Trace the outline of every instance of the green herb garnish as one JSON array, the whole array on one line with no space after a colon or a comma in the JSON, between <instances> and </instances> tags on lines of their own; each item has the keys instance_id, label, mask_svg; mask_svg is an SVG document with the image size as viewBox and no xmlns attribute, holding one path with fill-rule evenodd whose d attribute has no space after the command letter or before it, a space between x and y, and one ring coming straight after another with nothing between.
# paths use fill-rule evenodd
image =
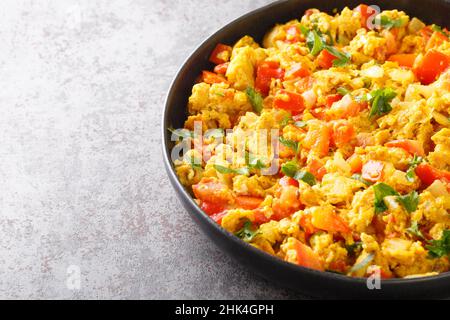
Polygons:
<instances>
[{"instance_id":1,"label":"green herb garnish","mask_svg":"<svg viewBox=\"0 0 450 320\"><path fill-rule=\"evenodd\" d=\"M409 167L406 173L406 177L407 181L412 182L414 182L416 176L415 171L415 170L419 164L423 161L423 158L419 156L415 155L411 161L410 160Z\"/></svg>"},{"instance_id":2,"label":"green herb garnish","mask_svg":"<svg viewBox=\"0 0 450 320\"><path fill-rule=\"evenodd\" d=\"M315 30L311 30L307 35L306 39L306 43L312 55L316 55L320 53L320 52L324 47L325 43L324 39L325 40L319 32Z\"/></svg>"},{"instance_id":3,"label":"green herb garnish","mask_svg":"<svg viewBox=\"0 0 450 320\"><path fill-rule=\"evenodd\" d=\"M369 117L371 118L375 116L380 116L385 114L391 111L392 107L390 103L397 95L393 89L389 88L382 89L378 89L373 91L367 96L367 100L371 103L371 107Z\"/></svg>"},{"instance_id":4,"label":"green herb garnish","mask_svg":"<svg viewBox=\"0 0 450 320\"><path fill-rule=\"evenodd\" d=\"M249 86L246 90L246 92L248 99L249 99L254 111L259 114L262 111L263 107L263 99L260 93L257 92L254 88L250 87Z\"/></svg>"},{"instance_id":5,"label":"green herb garnish","mask_svg":"<svg viewBox=\"0 0 450 320\"><path fill-rule=\"evenodd\" d=\"M249 175L249 169L248 167L244 167L236 169L229 168L224 166L215 164L214 167L219 173L224 174L230 174L245 175Z\"/></svg>"},{"instance_id":6,"label":"green herb garnish","mask_svg":"<svg viewBox=\"0 0 450 320\"><path fill-rule=\"evenodd\" d=\"M251 242L254 238L255 236L259 234L257 231L252 230L253 228L253 226L251 222L250 221L246 221L243 226L243 228L236 232L235 235L240 238L244 241L247 242Z\"/></svg>"},{"instance_id":7,"label":"green herb garnish","mask_svg":"<svg viewBox=\"0 0 450 320\"><path fill-rule=\"evenodd\" d=\"M447 37L449 37L449 33L442 29L443 28L435 24L432 24L431 27L432 30L436 32L438 32L446 36Z\"/></svg>"},{"instance_id":8,"label":"green herb garnish","mask_svg":"<svg viewBox=\"0 0 450 320\"><path fill-rule=\"evenodd\" d=\"M331 46L325 46L325 50L326 50L331 54L337 58L333 60L333 66L336 67L341 67L345 65L350 62L351 58L351 56L349 53L343 52L342 52Z\"/></svg>"},{"instance_id":9,"label":"green herb garnish","mask_svg":"<svg viewBox=\"0 0 450 320\"><path fill-rule=\"evenodd\" d=\"M260 159L262 158L258 158L247 152L246 155L246 162L249 168L252 169L263 169L267 167L265 163Z\"/></svg>"},{"instance_id":10,"label":"green herb garnish","mask_svg":"<svg viewBox=\"0 0 450 320\"><path fill-rule=\"evenodd\" d=\"M315 185L316 184L316 180L315 176L311 173L307 171L299 171L295 174L294 179L297 180L301 180L310 185L311 186Z\"/></svg>"},{"instance_id":11,"label":"green herb garnish","mask_svg":"<svg viewBox=\"0 0 450 320\"><path fill-rule=\"evenodd\" d=\"M375 205L374 203L376 213L380 213L384 212L388 209L383 199L388 196L396 196L396 200L410 213L414 212L417 208L419 200L418 192L414 191L406 195L401 195L391 187L384 183L379 183L373 186L374 190L375 198Z\"/></svg>"},{"instance_id":12,"label":"green herb garnish","mask_svg":"<svg viewBox=\"0 0 450 320\"><path fill-rule=\"evenodd\" d=\"M362 242L354 242L353 244L347 245L346 244L346 249L349 255L349 256L354 257L362 250Z\"/></svg>"},{"instance_id":13,"label":"green herb garnish","mask_svg":"<svg viewBox=\"0 0 450 320\"><path fill-rule=\"evenodd\" d=\"M284 137L279 137L279 139L280 143L289 148L293 150L297 153L299 149L299 143L296 141L291 140L283 138Z\"/></svg>"},{"instance_id":14,"label":"green herb garnish","mask_svg":"<svg viewBox=\"0 0 450 320\"><path fill-rule=\"evenodd\" d=\"M410 213L414 212L417 208L419 201L419 197L417 191L412 191L412 192L406 195L400 195L396 198L403 206L406 210Z\"/></svg>"},{"instance_id":15,"label":"green herb garnish","mask_svg":"<svg viewBox=\"0 0 450 320\"><path fill-rule=\"evenodd\" d=\"M298 164L294 161L290 161L285 163L281 166L281 170L283 174L289 177L294 178L299 169L299 168Z\"/></svg>"},{"instance_id":16,"label":"green herb garnish","mask_svg":"<svg viewBox=\"0 0 450 320\"><path fill-rule=\"evenodd\" d=\"M375 202L374 204L376 213L380 213L384 212L388 209L385 203L384 202L384 198L387 196L396 196L399 194L393 188L388 185L384 183L379 183L373 186L375 197Z\"/></svg>"},{"instance_id":17,"label":"green herb garnish","mask_svg":"<svg viewBox=\"0 0 450 320\"><path fill-rule=\"evenodd\" d=\"M432 240L430 241L430 245L425 246L429 251L429 257L432 258L440 258L446 256L450 256L450 229L446 229L448 230L444 230L442 235L440 239L438 240Z\"/></svg>"},{"instance_id":18,"label":"green herb garnish","mask_svg":"<svg viewBox=\"0 0 450 320\"><path fill-rule=\"evenodd\" d=\"M417 221L413 221L412 220L411 225L406 231L411 234L419 238L425 239L422 233L419 228L418 222Z\"/></svg>"},{"instance_id":19,"label":"green herb garnish","mask_svg":"<svg viewBox=\"0 0 450 320\"><path fill-rule=\"evenodd\" d=\"M388 29L402 27L405 23L406 22L405 20L400 18L398 19L392 19L386 16L381 15L379 19L380 24L383 28Z\"/></svg>"},{"instance_id":20,"label":"green herb garnish","mask_svg":"<svg viewBox=\"0 0 450 320\"><path fill-rule=\"evenodd\" d=\"M337 93L343 96L344 96L348 94L350 94L350 90L344 87L340 87L338 88L337 89Z\"/></svg>"},{"instance_id":21,"label":"green herb garnish","mask_svg":"<svg viewBox=\"0 0 450 320\"><path fill-rule=\"evenodd\" d=\"M322 50L326 50L335 57L337 58L333 60L333 66L337 67L341 67L350 62L351 55L348 53L342 52L338 50L332 46L327 44L326 37L319 31L315 30L311 30L307 35L306 39L306 43L309 49L311 54L315 56L315 55L319 54Z\"/></svg>"},{"instance_id":22,"label":"green herb garnish","mask_svg":"<svg viewBox=\"0 0 450 320\"><path fill-rule=\"evenodd\" d=\"M309 31L309 29L303 25L300 25L300 30L305 37L308 35Z\"/></svg>"},{"instance_id":23,"label":"green herb garnish","mask_svg":"<svg viewBox=\"0 0 450 320\"><path fill-rule=\"evenodd\" d=\"M288 115L284 117L283 118L280 122L280 126L283 127L287 125L292 121L292 117Z\"/></svg>"},{"instance_id":24,"label":"green herb garnish","mask_svg":"<svg viewBox=\"0 0 450 320\"><path fill-rule=\"evenodd\" d=\"M202 169L201 161L200 161L196 158L193 156L191 157L190 158L190 164L193 169Z\"/></svg>"},{"instance_id":25,"label":"green herb garnish","mask_svg":"<svg viewBox=\"0 0 450 320\"><path fill-rule=\"evenodd\" d=\"M316 184L316 180L314 175L309 172L300 169L299 165L294 161L289 161L282 165L281 170L283 174L296 180L301 180L308 184L312 186Z\"/></svg>"}]
</instances>

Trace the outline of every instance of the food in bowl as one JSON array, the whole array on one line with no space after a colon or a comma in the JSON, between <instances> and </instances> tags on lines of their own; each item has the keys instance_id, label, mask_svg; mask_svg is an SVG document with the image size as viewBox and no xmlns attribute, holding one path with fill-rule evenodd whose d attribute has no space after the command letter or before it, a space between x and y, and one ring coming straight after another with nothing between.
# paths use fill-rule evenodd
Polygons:
<instances>
[{"instance_id":1,"label":"food in bowl","mask_svg":"<svg viewBox=\"0 0 450 320\"><path fill-rule=\"evenodd\" d=\"M311 8L299 19L275 26L259 44L248 35L233 44L217 44L210 57L214 67L201 73L188 102L188 116L183 129L174 130L172 136L176 143L172 151L175 169L180 181L191 190L200 208L221 226L255 247L284 260L307 268L344 274L354 277L365 277L376 274L383 278L400 278L435 275L449 270L450 236L450 74L448 68L450 61L449 31L436 25L428 25L397 10L379 12L364 4L352 10L348 8L332 15Z\"/></svg>"}]
</instances>

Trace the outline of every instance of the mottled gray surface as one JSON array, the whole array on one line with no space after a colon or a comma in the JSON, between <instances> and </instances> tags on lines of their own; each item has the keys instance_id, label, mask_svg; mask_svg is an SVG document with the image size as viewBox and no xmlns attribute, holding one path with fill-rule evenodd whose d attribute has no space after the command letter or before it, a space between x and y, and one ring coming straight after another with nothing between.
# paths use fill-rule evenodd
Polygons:
<instances>
[{"instance_id":1,"label":"mottled gray surface","mask_svg":"<svg viewBox=\"0 0 450 320\"><path fill-rule=\"evenodd\" d=\"M226 22L269 1L208 0L75 1L13 1L3 1L0 13L0 92L2 113L0 117L0 298L250 298L300 298L297 294L276 287L250 273L223 254L204 236L182 208L164 173L160 152L160 122L163 100L171 79L182 62L198 43ZM81 272L79 290L70 290L77 287L76 277L78 268Z\"/></svg>"}]
</instances>

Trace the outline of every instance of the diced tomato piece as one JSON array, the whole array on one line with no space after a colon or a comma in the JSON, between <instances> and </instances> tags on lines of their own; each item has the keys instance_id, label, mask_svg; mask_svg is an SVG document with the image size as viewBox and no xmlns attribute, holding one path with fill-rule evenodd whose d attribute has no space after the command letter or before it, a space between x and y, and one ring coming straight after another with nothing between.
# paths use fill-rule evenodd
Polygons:
<instances>
[{"instance_id":1,"label":"diced tomato piece","mask_svg":"<svg viewBox=\"0 0 450 320\"><path fill-rule=\"evenodd\" d=\"M360 156L356 154L354 154L348 158L347 161L351 168L351 172L353 173L357 173L361 172L363 164Z\"/></svg>"},{"instance_id":2,"label":"diced tomato piece","mask_svg":"<svg viewBox=\"0 0 450 320\"><path fill-rule=\"evenodd\" d=\"M443 72L449 67L450 60L448 56L441 52L432 49L427 52L421 59L416 59L415 65L413 71L422 84L427 85L433 83L440 75Z\"/></svg>"},{"instance_id":3,"label":"diced tomato piece","mask_svg":"<svg viewBox=\"0 0 450 320\"><path fill-rule=\"evenodd\" d=\"M227 80L221 75L208 71L202 71L202 81L209 84L220 83L227 83Z\"/></svg>"},{"instance_id":4,"label":"diced tomato piece","mask_svg":"<svg viewBox=\"0 0 450 320\"><path fill-rule=\"evenodd\" d=\"M332 67L333 65L333 61L338 57L336 57L333 55L327 50L322 50L318 56L317 58L317 62L320 67L324 69L328 69Z\"/></svg>"},{"instance_id":5,"label":"diced tomato piece","mask_svg":"<svg viewBox=\"0 0 450 320\"><path fill-rule=\"evenodd\" d=\"M330 211L324 210L316 210L312 213L312 217L311 221L314 227L323 230L331 232L335 232L350 233L351 231L346 222L339 216L335 213Z\"/></svg>"},{"instance_id":6,"label":"diced tomato piece","mask_svg":"<svg viewBox=\"0 0 450 320\"><path fill-rule=\"evenodd\" d=\"M312 124L308 126L308 132L304 139L302 144L305 148L309 149L316 155L320 157L327 155L329 151L331 134L331 130L326 124L321 122L321 123Z\"/></svg>"},{"instance_id":7,"label":"diced tomato piece","mask_svg":"<svg viewBox=\"0 0 450 320\"><path fill-rule=\"evenodd\" d=\"M430 39L433 33L431 26L426 26L419 31L420 35L424 38L427 43L429 39Z\"/></svg>"},{"instance_id":8,"label":"diced tomato piece","mask_svg":"<svg viewBox=\"0 0 450 320\"><path fill-rule=\"evenodd\" d=\"M304 267L313 269L321 271L324 271L323 263L321 261L318 255L308 246L304 244L298 240L294 238L292 238L295 243L294 244L294 248L296 252L297 256L297 264Z\"/></svg>"},{"instance_id":9,"label":"diced tomato piece","mask_svg":"<svg viewBox=\"0 0 450 320\"><path fill-rule=\"evenodd\" d=\"M215 64L222 64L229 61L231 55L232 49L232 47L219 43L215 48L211 54L209 60L211 62Z\"/></svg>"},{"instance_id":10,"label":"diced tomato piece","mask_svg":"<svg viewBox=\"0 0 450 320\"><path fill-rule=\"evenodd\" d=\"M345 261L343 260L335 260L337 261L332 261L329 266L329 269L335 271L343 273L346 273L347 267L347 265Z\"/></svg>"},{"instance_id":11,"label":"diced tomato piece","mask_svg":"<svg viewBox=\"0 0 450 320\"><path fill-rule=\"evenodd\" d=\"M264 223L266 223L270 221L260 209L257 209L253 211L254 215L254 223L258 225L260 225Z\"/></svg>"},{"instance_id":12,"label":"diced tomato piece","mask_svg":"<svg viewBox=\"0 0 450 320\"><path fill-rule=\"evenodd\" d=\"M269 92L272 79L282 79L284 76L284 70L279 67L279 63L271 61L265 61L258 66L256 74L255 87L258 91L264 95L267 95Z\"/></svg>"},{"instance_id":13,"label":"diced tomato piece","mask_svg":"<svg viewBox=\"0 0 450 320\"><path fill-rule=\"evenodd\" d=\"M338 121L334 121L332 124L332 143L337 146L345 144L349 142L356 137L356 133L353 125L349 123L345 120L340 120Z\"/></svg>"},{"instance_id":14,"label":"diced tomato piece","mask_svg":"<svg viewBox=\"0 0 450 320\"><path fill-rule=\"evenodd\" d=\"M364 109L366 105L361 103L356 102L351 95L347 94L343 98L336 102L332 104L328 112L327 112L332 118L337 119L346 119L358 115L360 111Z\"/></svg>"},{"instance_id":15,"label":"diced tomato piece","mask_svg":"<svg viewBox=\"0 0 450 320\"><path fill-rule=\"evenodd\" d=\"M303 96L299 94L282 89L278 92L276 96L275 95L274 104L275 108L287 110L292 112L297 113L303 112L305 108L305 104Z\"/></svg>"},{"instance_id":16,"label":"diced tomato piece","mask_svg":"<svg viewBox=\"0 0 450 320\"><path fill-rule=\"evenodd\" d=\"M272 207L273 211L273 215L270 219L278 221L292 214L296 211L300 209L301 204L298 195L298 187L290 186L280 187L279 197L274 198Z\"/></svg>"},{"instance_id":17,"label":"diced tomato piece","mask_svg":"<svg viewBox=\"0 0 450 320\"><path fill-rule=\"evenodd\" d=\"M204 202L210 203L214 203L216 205L224 205L228 203L232 198L226 185L220 182L213 178L203 178L199 183L192 186L193 192L196 198Z\"/></svg>"},{"instance_id":18,"label":"diced tomato piece","mask_svg":"<svg viewBox=\"0 0 450 320\"><path fill-rule=\"evenodd\" d=\"M284 176L279 180L279 184L283 187L291 186L298 187L299 185L298 181L290 177L286 176Z\"/></svg>"},{"instance_id":19,"label":"diced tomato piece","mask_svg":"<svg viewBox=\"0 0 450 320\"><path fill-rule=\"evenodd\" d=\"M416 54L394 54L389 57L388 60L389 61L397 62L399 66L410 68L412 68L414 64L415 60L417 56Z\"/></svg>"},{"instance_id":20,"label":"diced tomato piece","mask_svg":"<svg viewBox=\"0 0 450 320\"><path fill-rule=\"evenodd\" d=\"M308 76L312 73L311 72L307 66L306 66L302 63L295 63L290 69L286 71L285 75L285 79L287 80L297 78L303 78Z\"/></svg>"},{"instance_id":21,"label":"diced tomato piece","mask_svg":"<svg viewBox=\"0 0 450 320\"><path fill-rule=\"evenodd\" d=\"M216 214L225 210L226 206L222 203L216 203L212 202L202 201L200 207L204 212L211 216L211 215Z\"/></svg>"},{"instance_id":22,"label":"diced tomato piece","mask_svg":"<svg viewBox=\"0 0 450 320\"><path fill-rule=\"evenodd\" d=\"M217 223L220 225L221 225L222 219L228 212L229 211L225 210L224 211L211 215L210 214L211 219L212 219Z\"/></svg>"},{"instance_id":23,"label":"diced tomato piece","mask_svg":"<svg viewBox=\"0 0 450 320\"><path fill-rule=\"evenodd\" d=\"M229 62L225 62L227 63L223 63L215 66L214 71L215 73L225 75L227 71L229 64Z\"/></svg>"},{"instance_id":24,"label":"diced tomato piece","mask_svg":"<svg viewBox=\"0 0 450 320\"><path fill-rule=\"evenodd\" d=\"M363 165L362 170L362 178L368 181L375 182L382 180L383 176L383 170L385 165L382 161L369 160Z\"/></svg>"},{"instance_id":25,"label":"diced tomato piece","mask_svg":"<svg viewBox=\"0 0 450 320\"><path fill-rule=\"evenodd\" d=\"M392 147L401 148L405 150L409 153L413 155L424 156L425 154L424 149L420 142L416 140L401 139L399 140L394 140L386 143L385 146L390 147Z\"/></svg>"},{"instance_id":26,"label":"diced tomato piece","mask_svg":"<svg viewBox=\"0 0 450 320\"><path fill-rule=\"evenodd\" d=\"M299 224L305 233L305 235L307 238L309 237L318 231L313 225L311 221L311 214L304 214L300 217L299 222Z\"/></svg>"},{"instance_id":27,"label":"diced tomato piece","mask_svg":"<svg viewBox=\"0 0 450 320\"><path fill-rule=\"evenodd\" d=\"M318 12L318 9L308 9L306 10L304 15L307 17L311 16L312 14Z\"/></svg>"},{"instance_id":28,"label":"diced tomato piece","mask_svg":"<svg viewBox=\"0 0 450 320\"><path fill-rule=\"evenodd\" d=\"M361 16L360 20L361 24L361 26L367 29L369 29L369 27L367 24L368 19L375 11L375 10L364 4L361 4L355 8L354 11L359 12Z\"/></svg>"},{"instance_id":29,"label":"diced tomato piece","mask_svg":"<svg viewBox=\"0 0 450 320\"><path fill-rule=\"evenodd\" d=\"M264 61L258 66L260 69L262 76L265 76L272 75L275 69L276 70L280 68L280 66L279 62L275 61L265 60L267 61Z\"/></svg>"},{"instance_id":30,"label":"diced tomato piece","mask_svg":"<svg viewBox=\"0 0 450 320\"><path fill-rule=\"evenodd\" d=\"M252 210L258 208L261 203L262 203L264 199L263 198L248 196L239 196L235 199L237 207L242 208L248 210Z\"/></svg>"},{"instance_id":31,"label":"diced tomato piece","mask_svg":"<svg viewBox=\"0 0 450 320\"><path fill-rule=\"evenodd\" d=\"M450 172L443 170L441 170L437 169L426 163L423 163L418 165L415 171L415 172L422 182L427 186L431 185L434 181L438 180L442 180L446 183L450 183Z\"/></svg>"},{"instance_id":32,"label":"diced tomato piece","mask_svg":"<svg viewBox=\"0 0 450 320\"><path fill-rule=\"evenodd\" d=\"M306 167L308 172L312 173L316 178L318 180L322 180L323 176L327 173L327 171L324 165L325 165L323 161L316 158L311 158Z\"/></svg>"},{"instance_id":33,"label":"diced tomato piece","mask_svg":"<svg viewBox=\"0 0 450 320\"><path fill-rule=\"evenodd\" d=\"M329 108L336 102L341 100L343 97L342 95L338 94L331 94L326 97L326 106Z\"/></svg>"},{"instance_id":34,"label":"diced tomato piece","mask_svg":"<svg viewBox=\"0 0 450 320\"><path fill-rule=\"evenodd\" d=\"M286 31L286 40L284 40L288 43L292 43L299 42L303 37L303 36L298 27L293 25L291 26L289 26Z\"/></svg>"},{"instance_id":35,"label":"diced tomato piece","mask_svg":"<svg viewBox=\"0 0 450 320\"><path fill-rule=\"evenodd\" d=\"M433 48L435 48L439 46L446 41L448 41L448 37L441 33L441 32L440 32L437 31L433 32L430 38L427 43L425 50L427 51Z\"/></svg>"}]
</instances>

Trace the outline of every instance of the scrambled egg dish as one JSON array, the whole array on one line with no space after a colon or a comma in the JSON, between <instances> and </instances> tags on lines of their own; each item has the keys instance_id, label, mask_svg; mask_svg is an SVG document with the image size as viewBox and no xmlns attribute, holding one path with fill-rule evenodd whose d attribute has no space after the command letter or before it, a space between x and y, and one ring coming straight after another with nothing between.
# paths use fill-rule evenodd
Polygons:
<instances>
[{"instance_id":1,"label":"scrambled egg dish","mask_svg":"<svg viewBox=\"0 0 450 320\"><path fill-rule=\"evenodd\" d=\"M188 117L176 146L186 143L192 148L174 163L179 180L192 191L201 209L224 228L255 247L286 261L305 267L357 277L366 277L378 272L382 278L397 278L427 276L449 271L450 235L450 43L447 29L434 25L429 25L398 10L375 12L371 7L361 5L352 10L347 8L333 15L311 8L299 19L275 26L259 44L248 35L233 44L218 44L211 54L210 61L215 65L213 70L203 71L193 88L188 104ZM264 139L246 139L241 153L234 143L246 132L257 132L261 130L268 132ZM194 134L195 123L200 123L201 130L213 133L200 137ZM261 153L261 142L267 143L269 152ZM225 139L217 138L230 130ZM272 166L272 174L263 174ZM275 135L277 144L269 143Z\"/></svg>"}]
</instances>

